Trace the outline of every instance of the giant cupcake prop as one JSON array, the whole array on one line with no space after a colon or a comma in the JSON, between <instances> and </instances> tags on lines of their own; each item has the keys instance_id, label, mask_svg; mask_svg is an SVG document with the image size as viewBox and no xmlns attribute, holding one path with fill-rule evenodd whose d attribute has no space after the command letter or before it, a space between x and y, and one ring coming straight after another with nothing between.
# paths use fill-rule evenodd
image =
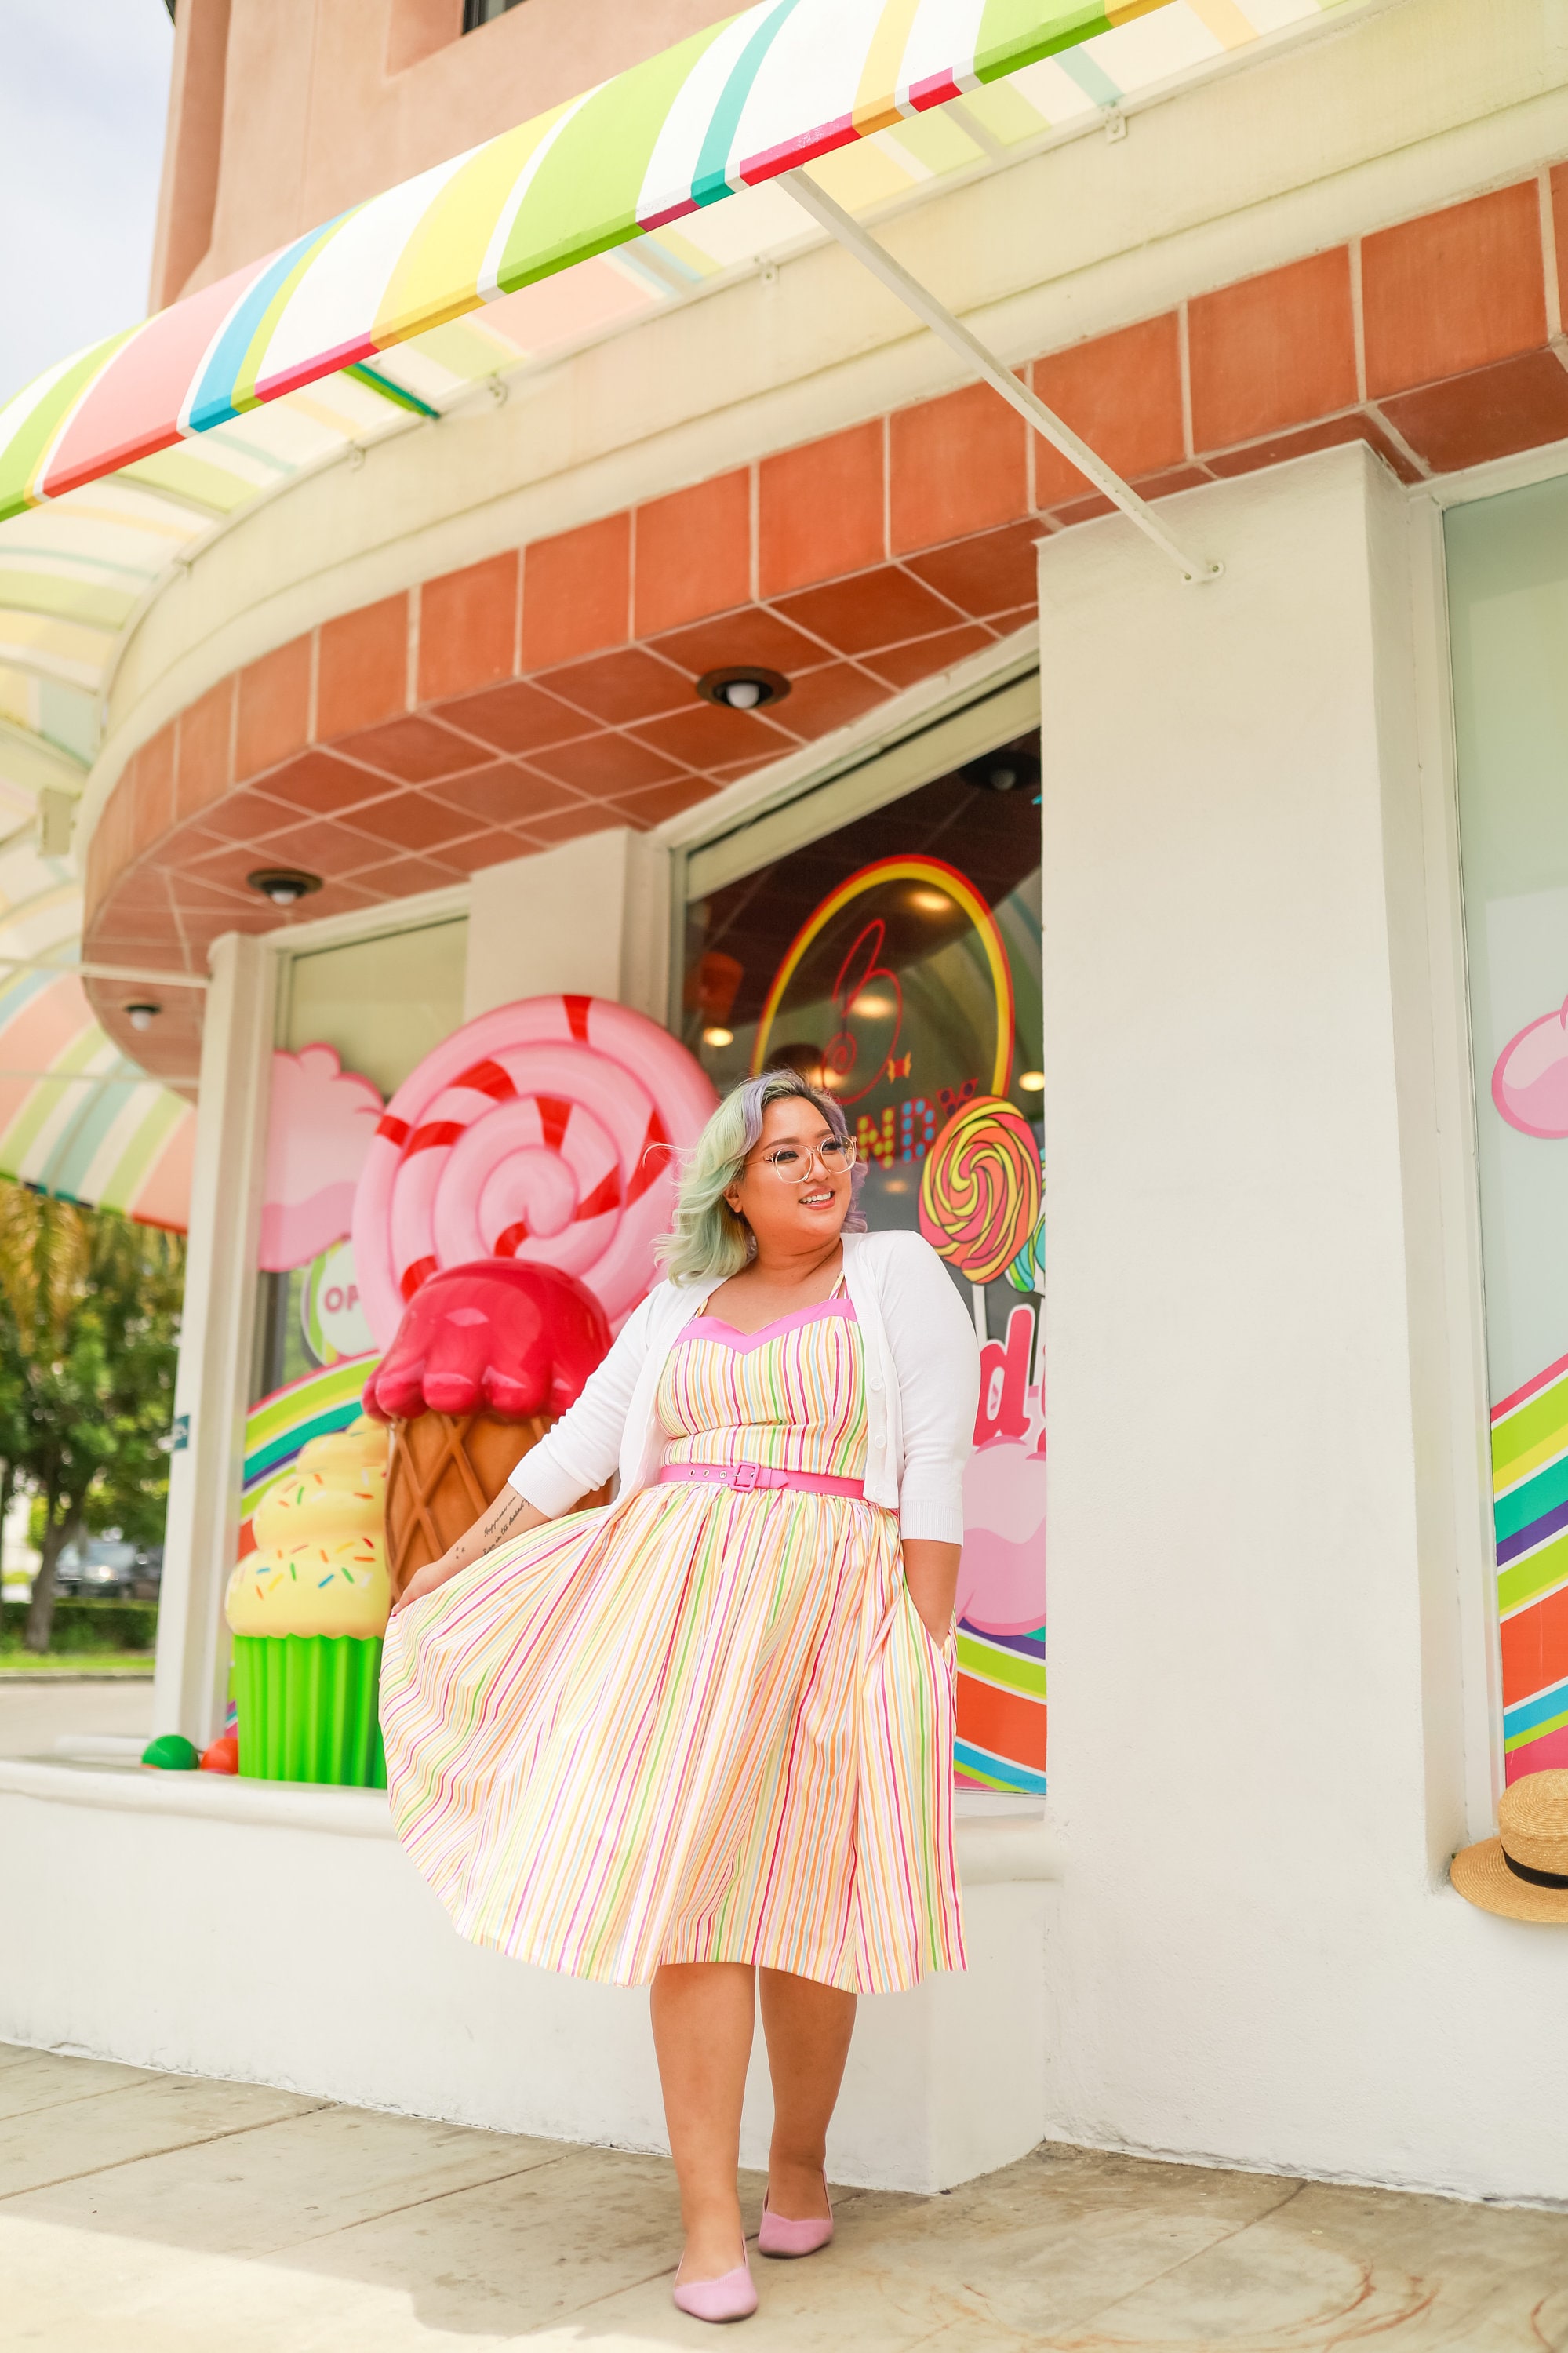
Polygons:
<instances>
[{"instance_id":1,"label":"giant cupcake prop","mask_svg":"<svg viewBox=\"0 0 1568 2353\"><path fill-rule=\"evenodd\" d=\"M387 1449L387 1433L362 1416L345 1430L313 1438L258 1503L252 1524L258 1546L231 1574L225 1602L233 1635L241 1775L273 1779L385 1787L385 1767L376 1714L376 1691L390 1595L383 1533Z\"/></svg>"},{"instance_id":2,"label":"giant cupcake prop","mask_svg":"<svg viewBox=\"0 0 1568 2353\"><path fill-rule=\"evenodd\" d=\"M393 1426L387 1530L394 1592L493 1503L515 1462L568 1406L656 1275L652 1246L671 1219L677 1150L694 1142L717 1100L695 1059L653 1021L612 1003L577 996L543 996L501 1008L467 1024L426 1058L388 1103L369 1150L355 1200L353 1245L363 1304L384 1360L365 1390L367 1411Z\"/></svg>"}]
</instances>

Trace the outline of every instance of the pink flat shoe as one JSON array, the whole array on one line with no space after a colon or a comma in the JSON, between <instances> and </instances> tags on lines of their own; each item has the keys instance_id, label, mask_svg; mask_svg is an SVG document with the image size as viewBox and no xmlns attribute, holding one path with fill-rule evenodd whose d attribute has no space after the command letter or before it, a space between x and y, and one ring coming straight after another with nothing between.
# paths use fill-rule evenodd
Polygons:
<instances>
[{"instance_id":1,"label":"pink flat shoe","mask_svg":"<svg viewBox=\"0 0 1568 2353\"><path fill-rule=\"evenodd\" d=\"M745 2256L740 2265L715 2278L682 2284L678 2282L673 2286L673 2299L678 2310L708 2323L726 2323L744 2319L756 2312L758 2298Z\"/></svg>"},{"instance_id":2,"label":"pink flat shoe","mask_svg":"<svg viewBox=\"0 0 1568 2353\"><path fill-rule=\"evenodd\" d=\"M777 2259L795 2259L810 2255L829 2244L833 2235L834 2225L831 2208L826 2219L819 2218L799 2221L774 2214L765 2200L757 2242L759 2254Z\"/></svg>"}]
</instances>

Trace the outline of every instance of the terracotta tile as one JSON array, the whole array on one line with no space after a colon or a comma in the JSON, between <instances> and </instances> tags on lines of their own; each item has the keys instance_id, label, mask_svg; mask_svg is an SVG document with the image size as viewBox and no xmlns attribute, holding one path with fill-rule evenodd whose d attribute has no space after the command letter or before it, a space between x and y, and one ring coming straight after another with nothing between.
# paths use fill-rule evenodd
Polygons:
<instances>
[{"instance_id":1,"label":"terracotta tile","mask_svg":"<svg viewBox=\"0 0 1568 2353\"><path fill-rule=\"evenodd\" d=\"M985 616L1033 600L1036 591L1036 545L1043 534L1039 522L1031 520L909 558L907 568L940 595L969 615Z\"/></svg>"},{"instance_id":2,"label":"terracotta tile","mask_svg":"<svg viewBox=\"0 0 1568 2353\"><path fill-rule=\"evenodd\" d=\"M630 522L629 513L621 512L561 535L532 543L524 555L523 657L525 670L548 669L609 646L625 643L629 635Z\"/></svg>"},{"instance_id":3,"label":"terracotta tile","mask_svg":"<svg viewBox=\"0 0 1568 2353\"><path fill-rule=\"evenodd\" d=\"M446 804L417 791L408 791L392 797L376 806L373 825L366 828L373 838L372 857L376 849L436 853L442 843L473 830L475 822Z\"/></svg>"},{"instance_id":4,"label":"terracotta tile","mask_svg":"<svg viewBox=\"0 0 1568 2353\"><path fill-rule=\"evenodd\" d=\"M148 740L136 755L137 784L136 792L149 828L145 838L150 841L160 838L175 820L175 726L172 723ZM155 822L161 809L162 824Z\"/></svg>"},{"instance_id":5,"label":"terracotta tile","mask_svg":"<svg viewBox=\"0 0 1568 2353\"><path fill-rule=\"evenodd\" d=\"M266 776L267 796L319 814L332 815L360 803L386 797L387 781L326 752L310 751Z\"/></svg>"},{"instance_id":6,"label":"terracotta tile","mask_svg":"<svg viewBox=\"0 0 1568 2353\"><path fill-rule=\"evenodd\" d=\"M1210 462L1213 475L1228 479L1320 449L1361 439L1368 443L1401 480L1408 483L1421 479L1418 471L1373 417L1355 412L1214 457Z\"/></svg>"},{"instance_id":7,"label":"terracotta tile","mask_svg":"<svg viewBox=\"0 0 1568 2353\"><path fill-rule=\"evenodd\" d=\"M989 617L989 624L999 638L1003 639L1026 627L1033 628L1038 625L1038 608L1037 601L1013 611Z\"/></svg>"},{"instance_id":8,"label":"terracotta tile","mask_svg":"<svg viewBox=\"0 0 1568 2353\"><path fill-rule=\"evenodd\" d=\"M172 820L172 801L167 781L154 776L144 781L139 760L133 759L123 770L98 820L101 829L112 808L118 818L120 807L126 812L122 821L124 836L131 858L139 857L166 834Z\"/></svg>"},{"instance_id":9,"label":"terracotta tile","mask_svg":"<svg viewBox=\"0 0 1568 2353\"><path fill-rule=\"evenodd\" d=\"M1174 311L1034 361L1032 375L1035 394L1118 471L1128 479L1181 462L1184 453L1178 318ZM1036 507L1047 508L1083 491L1088 485L1069 460L1035 436Z\"/></svg>"},{"instance_id":10,"label":"terracotta tile","mask_svg":"<svg viewBox=\"0 0 1568 2353\"><path fill-rule=\"evenodd\" d=\"M635 790L670 778L675 772L672 763L627 736L602 732L580 742L539 752L532 756L531 765L548 776L595 797Z\"/></svg>"},{"instance_id":11,"label":"terracotta tile","mask_svg":"<svg viewBox=\"0 0 1568 2353\"><path fill-rule=\"evenodd\" d=\"M299 752L308 743L312 641L308 634L279 648L238 672L235 740L235 770L239 781L252 777Z\"/></svg>"},{"instance_id":12,"label":"terracotta tile","mask_svg":"<svg viewBox=\"0 0 1568 2353\"><path fill-rule=\"evenodd\" d=\"M745 607L696 627L656 639L656 649L694 679L713 670L755 663L791 677L832 659L821 644L760 607Z\"/></svg>"},{"instance_id":13,"label":"terracotta tile","mask_svg":"<svg viewBox=\"0 0 1568 2353\"><path fill-rule=\"evenodd\" d=\"M889 425L889 508L890 554L902 554L1005 522L1028 512L1028 427L991 385L981 384L894 413Z\"/></svg>"},{"instance_id":14,"label":"terracotta tile","mask_svg":"<svg viewBox=\"0 0 1568 2353\"><path fill-rule=\"evenodd\" d=\"M511 861L528 854L531 844L520 836L496 828L444 845L441 853L441 862L466 876L482 869Z\"/></svg>"},{"instance_id":15,"label":"terracotta tile","mask_svg":"<svg viewBox=\"0 0 1568 2353\"><path fill-rule=\"evenodd\" d=\"M1191 301L1188 307L1189 357L1193 445L1198 451L1219 448L1344 408L1357 398L1356 370L1349 249L1342 246Z\"/></svg>"},{"instance_id":16,"label":"terracotta tile","mask_svg":"<svg viewBox=\"0 0 1568 2353\"><path fill-rule=\"evenodd\" d=\"M529 839L540 847L550 847L561 841L610 829L625 821L615 804L599 801L593 803L581 802L575 807L542 818L529 825L526 829Z\"/></svg>"},{"instance_id":17,"label":"terracotta tile","mask_svg":"<svg viewBox=\"0 0 1568 2353\"><path fill-rule=\"evenodd\" d=\"M869 657L865 665L891 688L902 689L969 657L992 641L990 631L971 624Z\"/></svg>"},{"instance_id":18,"label":"terracotta tile","mask_svg":"<svg viewBox=\"0 0 1568 2353\"><path fill-rule=\"evenodd\" d=\"M355 876L355 884L374 900L399 899L450 886L459 878L454 871L417 857L409 857L368 870Z\"/></svg>"},{"instance_id":19,"label":"terracotta tile","mask_svg":"<svg viewBox=\"0 0 1568 2353\"><path fill-rule=\"evenodd\" d=\"M439 706L432 715L496 751L524 754L586 733L584 718L529 684L519 681Z\"/></svg>"},{"instance_id":20,"label":"terracotta tile","mask_svg":"<svg viewBox=\"0 0 1568 2353\"><path fill-rule=\"evenodd\" d=\"M1568 375L1551 351L1527 354L1415 393L1381 401L1383 413L1415 452L1437 472L1449 471L1568 438Z\"/></svg>"},{"instance_id":21,"label":"terracotta tile","mask_svg":"<svg viewBox=\"0 0 1568 2353\"><path fill-rule=\"evenodd\" d=\"M613 806L639 830L647 830L711 797L719 788L708 778L690 777L651 788L643 793L624 797Z\"/></svg>"},{"instance_id":22,"label":"terracotta tile","mask_svg":"<svg viewBox=\"0 0 1568 2353\"><path fill-rule=\"evenodd\" d=\"M758 478L759 593L767 598L880 562L884 555L884 427L877 420L761 460Z\"/></svg>"},{"instance_id":23,"label":"terracotta tile","mask_svg":"<svg viewBox=\"0 0 1568 2353\"><path fill-rule=\"evenodd\" d=\"M420 590L417 699L421 704L440 701L505 680L513 676L521 563L514 550L425 583Z\"/></svg>"},{"instance_id":24,"label":"terracotta tile","mask_svg":"<svg viewBox=\"0 0 1568 2353\"><path fill-rule=\"evenodd\" d=\"M688 706L694 696L689 681L641 647L631 647L542 674L537 682L590 718L609 725L621 725Z\"/></svg>"},{"instance_id":25,"label":"terracotta tile","mask_svg":"<svg viewBox=\"0 0 1568 2353\"><path fill-rule=\"evenodd\" d=\"M891 565L809 591L783 602L784 617L797 620L842 652L854 654L894 644L950 626L956 617L950 608L927 587L898 568Z\"/></svg>"},{"instance_id":26,"label":"terracotta tile","mask_svg":"<svg viewBox=\"0 0 1568 2353\"><path fill-rule=\"evenodd\" d=\"M323 743L379 724L405 711L407 699L408 599L400 594L322 625L319 633L316 738Z\"/></svg>"},{"instance_id":27,"label":"terracotta tile","mask_svg":"<svg viewBox=\"0 0 1568 2353\"><path fill-rule=\"evenodd\" d=\"M1200 487L1214 478L1207 460L1202 463L1186 463L1134 480L1130 485L1148 501L1187 490ZM1087 496L1061 503L1051 510L1049 521L1055 529L1066 528L1079 522L1116 512L1112 501L1096 492Z\"/></svg>"},{"instance_id":28,"label":"terracotta tile","mask_svg":"<svg viewBox=\"0 0 1568 2353\"><path fill-rule=\"evenodd\" d=\"M247 871L260 867L280 866L295 868L324 877L347 873L370 861L378 854L376 841L330 821L313 820L308 825L269 836L264 844L236 846L196 860L196 871L237 888L244 885Z\"/></svg>"},{"instance_id":29,"label":"terracotta tile","mask_svg":"<svg viewBox=\"0 0 1568 2353\"><path fill-rule=\"evenodd\" d=\"M851 722L886 698L879 683L846 662L817 672L801 681L782 711L793 733L809 741Z\"/></svg>"},{"instance_id":30,"label":"terracotta tile","mask_svg":"<svg viewBox=\"0 0 1568 2353\"><path fill-rule=\"evenodd\" d=\"M1361 272L1367 391L1374 397L1436 382L1535 348L1545 342L1546 325L1538 194L1535 183L1523 183L1370 236L1361 240Z\"/></svg>"},{"instance_id":31,"label":"terracotta tile","mask_svg":"<svg viewBox=\"0 0 1568 2353\"><path fill-rule=\"evenodd\" d=\"M429 716L409 713L382 726L339 739L334 748L342 755L404 783L424 783L473 765L473 746Z\"/></svg>"},{"instance_id":32,"label":"terracotta tile","mask_svg":"<svg viewBox=\"0 0 1568 2353\"><path fill-rule=\"evenodd\" d=\"M769 764L765 761L744 761L731 766L709 772L708 781L716 787L722 787L756 773L761 767Z\"/></svg>"},{"instance_id":33,"label":"terracotta tile","mask_svg":"<svg viewBox=\"0 0 1568 2353\"><path fill-rule=\"evenodd\" d=\"M299 824L299 809L260 793L242 789L231 792L202 812L201 832L226 842L253 842Z\"/></svg>"},{"instance_id":34,"label":"terracotta tile","mask_svg":"<svg viewBox=\"0 0 1568 2353\"><path fill-rule=\"evenodd\" d=\"M232 676L221 681L180 715L177 733L175 808L178 818L191 816L227 791L232 778L230 769L234 682Z\"/></svg>"},{"instance_id":35,"label":"terracotta tile","mask_svg":"<svg viewBox=\"0 0 1568 2353\"><path fill-rule=\"evenodd\" d=\"M792 738L778 730L789 727L789 697L769 708L779 723L776 726L764 717L700 702L673 717L656 721L635 730L637 739L674 760L703 770L736 763L750 754L759 760L779 756L792 748Z\"/></svg>"},{"instance_id":36,"label":"terracotta tile","mask_svg":"<svg viewBox=\"0 0 1568 2353\"><path fill-rule=\"evenodd\" d=\"M686 489L637 509L634 568L635 634L642 639L745 601L750 587L750 475L747 469Z\"/></svg>"},{"instance_id":37,"label":"terracotta tile","mask_svg":"<svg viewBox=\"0 0 1568 2353\"><path fill-rule=\"evenodd\" d=\"M519 763L501 762L444 782L430 796L452 807L471 825L529 827L535 818L573 805L577 797Z\"/></svg>"}]
</instances>

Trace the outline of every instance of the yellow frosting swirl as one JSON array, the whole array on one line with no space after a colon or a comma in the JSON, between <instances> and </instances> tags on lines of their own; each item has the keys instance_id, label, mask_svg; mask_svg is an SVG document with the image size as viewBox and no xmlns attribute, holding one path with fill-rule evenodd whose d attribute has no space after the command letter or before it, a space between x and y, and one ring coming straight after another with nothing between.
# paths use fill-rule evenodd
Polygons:
<instances>
[{"instance_id":1,"label":"yellow frosting swirl","mask_svg":"<svg viewBox=\"0 0 1568 2353\"><path fill-rule=\"evenodd\" d=\"M291 1467L268 1488L254 1512L252 1525L258 1547L230 1574L225 1612L232 1632L246 1635L346 1635L367 1639L384 1633L391 1600L384 1540L387 1443L386 1431L362 1416L347 1429L309 1440Z\"/></svg>"}]
</instances>

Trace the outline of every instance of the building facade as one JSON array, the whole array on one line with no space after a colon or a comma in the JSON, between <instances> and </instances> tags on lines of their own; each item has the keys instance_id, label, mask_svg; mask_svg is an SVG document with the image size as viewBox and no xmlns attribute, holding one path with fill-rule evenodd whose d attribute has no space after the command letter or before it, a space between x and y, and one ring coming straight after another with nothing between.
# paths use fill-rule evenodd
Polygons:
<instances>
[{"instance_id":1,"label":"building facade","mask_svg":"<svg viewBox=\"0 0 1568 2353\"><path fill-rule=\"evenodd\" d=\"M821 153L812 177L1135 491L1201 575L1191 581L1051 442L774 185L757 185L380 349L154 451L125 425L119 526L166 536L138 595L103 628L99 725L75 816L86 992L105 1039L194 1111L188 1304L156 1689L159 1728L210 1738L229 1689L223 1592L260 1483L305 1420L347 1413L377 1333L355 1320L361 1226L275 1245L274 1059L324 1046L386 1105L463 1025L534 998L600 997L646 1015L724 1087L787 1046L834 1072L869 1162L873 1222L914 1224L933 1145L973 1095L1003 1106L1044 1166L1044 1218L967 1285L987 1351L960 1653L959 1801L972 1972L865 2009L834 2160L850 2178L934 2188L1056 2137L1503 2198L1564 2200L1559 1937L1472 1910L1446 1880L1510 1778L1568 1760L1567 1261L1552 1214L1568 1124L1561 763L1568 618L1568 49L1547 0L1170 0ZM460 1947L391 1844L370 1795L79 1768L0 1767L11 1867L57 1890L22 1933L5 2031L545 2133L657 2144L658 2099L635 1999L546 1978ZM182 0L154 288L206 352L237 274L385 191L552 111L715 26L704 0L627 12L525 0L466 31L460 0ZM110 1988L77 1961L153 1873L161 1919ZM344 1965L366 1990L352 2024L293 1997ZM68 424L50 524L75 528Z\"/></svg>"}]
</instances>

